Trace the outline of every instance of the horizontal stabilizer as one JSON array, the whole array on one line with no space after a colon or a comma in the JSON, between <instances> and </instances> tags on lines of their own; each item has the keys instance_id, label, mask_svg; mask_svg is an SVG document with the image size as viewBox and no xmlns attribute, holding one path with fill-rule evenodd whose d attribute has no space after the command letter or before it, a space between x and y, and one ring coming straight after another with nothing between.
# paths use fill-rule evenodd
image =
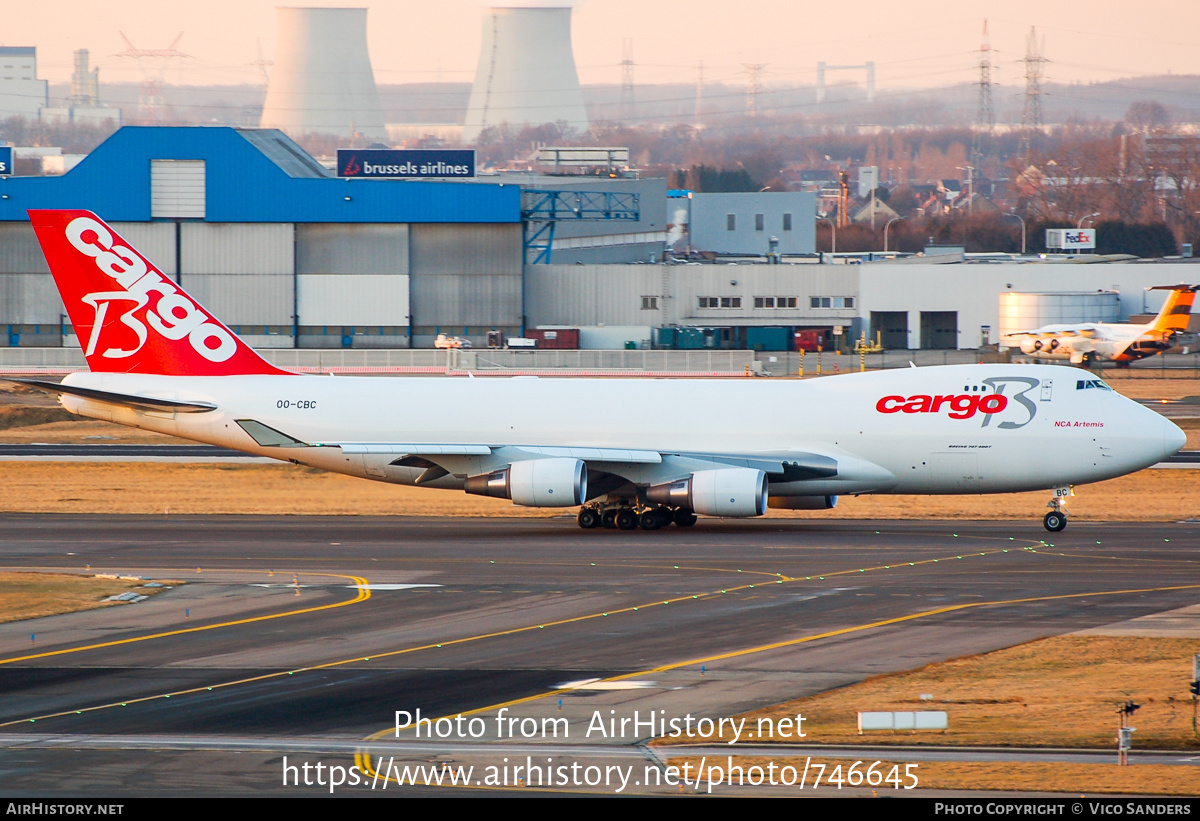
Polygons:
<instances>
[{"instance_id":1,"label":"horizontal stabilizer","mask_svg":"<svg viewBox=\"0 0 1200 821\"><path fill-rule=\"evenodd\" d=\"M67 385L39 380L14 378L7 380L59 395L69 395L93 401L146 411L189 413L201 413L216 410L217 406L209 403L199 402L185 402L133 395Z\"/></svg>"}]
</instances>

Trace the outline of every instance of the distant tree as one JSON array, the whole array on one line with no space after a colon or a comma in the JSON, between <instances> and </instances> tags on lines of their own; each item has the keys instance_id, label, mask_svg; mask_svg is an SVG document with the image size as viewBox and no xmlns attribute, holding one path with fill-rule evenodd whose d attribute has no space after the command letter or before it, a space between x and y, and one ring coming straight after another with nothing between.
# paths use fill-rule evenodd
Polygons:
<instances>
[{"instance_id":1,"label":"distant tree","mask_svg":"<svg viewBox=\"0 0 1200 821\"><path fill-rule=\"evenodd\" d=\"M91 151L116 131L116 123L110 120L95 124L87 123L53 123L16 116L0 120L0 144L9 143L17 146L62 147L64 153L85 154Z\"/></svg>"},{"instance_id":2,"label":"distant tree","mask_svg":"<svg viewBox=\"0 0 1200 821\"><path fill-rule=\"evenodd\" d=\"M1165 106L1156 101L1134 101L1127 109L1124 120L1127 125L1143 132L1147 132L1167 127L1171 122L1171 117Z\"/></svg>"},{"instance_id":3,"label":"distant tree","mask_svg":"<svg viewBox=\"0 0 1200 821\"><path fill-rule=\"evenodd\" d=\"M1160 222L1148 223L1127 223L1119 221L1102 221L1096 225L1097 239L1096 254L1130 254L1144 258L1154 258L1173 255L1179 253L1174 235L1166 224Z\"/></svg>"},{"instance_id":4,"label":"distant tree","mask_svg":"<svg viewBox=\"0 0 1200 821\"><path fill-rule=\"evenodd\" d=\"M685 174L685 187L693 191L710 193L752 192L761 189L762 185L752 179L745 168L721 169L700 165L691 167Z\"/></svg>"},{"instance_id":5,"label":"distant tree","mask_svg":"<svg viewBox=\"0 0 1200 821\"><path fill-rule=\"evenodd\" d=\"M919 207L918 194L911 188L907 186L900 186L890 192L888 202L889 206L901 216L909 216Z\"/></svg>"}]
</instances>

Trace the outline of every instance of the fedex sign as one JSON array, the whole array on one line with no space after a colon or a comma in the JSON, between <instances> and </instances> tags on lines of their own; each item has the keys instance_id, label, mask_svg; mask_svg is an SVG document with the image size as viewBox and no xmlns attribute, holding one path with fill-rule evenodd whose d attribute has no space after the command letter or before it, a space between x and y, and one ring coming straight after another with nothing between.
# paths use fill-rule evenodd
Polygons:
<instances>
[{"instance_id":1,"label":"fedex sign","mask_svg":"<svg viewBox=\"0 0 1200 821\"><path fill-rule=\"evenodd\" d=\"M1094 249L1096 245L1096 229L1046 229L1046 248L1053 249L1075 250L1080 249Z\"/></svg>"}]
</instances>

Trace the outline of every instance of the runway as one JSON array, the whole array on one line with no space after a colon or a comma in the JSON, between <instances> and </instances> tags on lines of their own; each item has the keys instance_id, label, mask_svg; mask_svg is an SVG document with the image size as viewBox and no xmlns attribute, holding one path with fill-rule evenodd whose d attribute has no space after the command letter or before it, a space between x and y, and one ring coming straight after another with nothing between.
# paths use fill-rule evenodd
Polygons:
<instances>
[{"instance_id":1,"label":"runway","mask_svg":"<svg viewBox=\"0 0 1200 821\"><path fill-rule=\"evenodd\" d=\"M583 732L595 715L724 716L853 683L864 677L1191 605L1200 601L1200 525L1090 524L1078 521L1050 539L1038 522L703 521L694 528L652 532L580 531L572 520L426 519L371 517L152 517L3 515L0 561L4 568L127 573L188 583L142 603L0 626L0 768L12 795L303 794L308 788L282 785L282 756L350 765L406 756L414 762L493 761L524 750L541 755L561 744L573 761L635 759L662 766L643 733L604 737ZM478 738L395 738L396 710L412 714L434 718L462 713L486 716L487 734ZM564 738L524 737L519 724L505 737L494 718L503 705L509 717L564 720Z\"/></svg>"}]
</instances>

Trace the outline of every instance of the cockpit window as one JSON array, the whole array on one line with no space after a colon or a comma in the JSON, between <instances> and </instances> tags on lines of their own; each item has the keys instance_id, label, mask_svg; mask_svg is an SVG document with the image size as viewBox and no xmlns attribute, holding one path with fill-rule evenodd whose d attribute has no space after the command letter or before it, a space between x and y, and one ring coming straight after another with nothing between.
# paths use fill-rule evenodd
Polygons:
<instances>
[{"instance_id":1,"label":"cockpit window","mask_svg":"<svg viewBox=\"0 0 1200 821\"><path fill-rule=\"evenodd\" d=\"M1095 379L1090 380L1078 380L1076 384L1076 390L1095 389L1099 389L1108 391L1112 391L1113 389L1101 380Z\"/></svg>"}]
</instances>

